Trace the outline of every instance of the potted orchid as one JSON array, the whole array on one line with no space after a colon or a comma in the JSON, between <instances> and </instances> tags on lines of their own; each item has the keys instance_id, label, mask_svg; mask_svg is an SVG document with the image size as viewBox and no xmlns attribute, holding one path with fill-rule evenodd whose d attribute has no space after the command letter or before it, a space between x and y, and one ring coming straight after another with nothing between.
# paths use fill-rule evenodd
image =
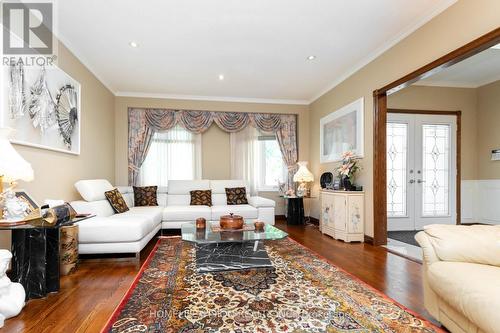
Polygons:
<instances>
[{"instance_id":1,"label":"potted orchid","mask_svg":"<svg viewBox=\"0 0 500 333\"><path fill-rule=\"evenodd\" d=\"M355 174L362 168L358 164L358 160L352 151L347 151L342 154L342 163L336 170L338 174L341 179L342 184L345 190L353 190L353 184L352 186Z\"/></svg>"}]
</instances>

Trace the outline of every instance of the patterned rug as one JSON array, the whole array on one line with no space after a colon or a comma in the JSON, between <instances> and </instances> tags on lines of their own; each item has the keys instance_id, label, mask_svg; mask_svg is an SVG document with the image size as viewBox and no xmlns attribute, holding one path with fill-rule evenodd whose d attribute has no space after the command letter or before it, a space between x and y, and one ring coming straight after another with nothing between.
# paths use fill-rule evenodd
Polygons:
<instances>
[{"instance_id":1,"label":"patterned rug","mask_svg":"<svg viewBox=\"0 0 500 333\"><path fill-rule=\"evenodd\" d=\"M104 328L102 332L218 332L223 333L236 332L240 333L267 332L398 332L443 332L428 321L421 319L379 292L290 239L266 242L266 246L274 268L199 274L195 272L195 250L192 244L184 242L178 237L160 239L141 269L132 286Z\"/></svg>"}]
</instances>

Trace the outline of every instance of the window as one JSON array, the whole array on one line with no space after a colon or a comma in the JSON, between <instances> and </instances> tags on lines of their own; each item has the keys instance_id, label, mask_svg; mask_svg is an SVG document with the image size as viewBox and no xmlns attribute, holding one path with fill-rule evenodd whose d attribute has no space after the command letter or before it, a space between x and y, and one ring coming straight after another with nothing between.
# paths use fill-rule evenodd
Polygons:
<instances>
[{"instance_id":1,"label":"window","mask_svg":"<svg viewBox=\"0 0 500 333\"><path fill-rule=\"evenodd\" d=\"M259 168L258 173L258 188L262 191L275 191L278 187L278 182L283 182L286 180L287 170L277 141L275 136L259 136L258 138L259 142L258 147Z\"/></svg>"},{"instance_id":2,"label":"window","mask_svg":"<svg viewBox=\"0 0 500 333\"><path fill-rule=\"evenodd\" d=\"M158 132L153 135L152 142L145 160L140 171L140 183L143 185L150 185L167 186L169 180L186 180L199 179L201 175L201 135L192 133L181 127L178 126L166 132Z\"/></svg>"}]
</instances>

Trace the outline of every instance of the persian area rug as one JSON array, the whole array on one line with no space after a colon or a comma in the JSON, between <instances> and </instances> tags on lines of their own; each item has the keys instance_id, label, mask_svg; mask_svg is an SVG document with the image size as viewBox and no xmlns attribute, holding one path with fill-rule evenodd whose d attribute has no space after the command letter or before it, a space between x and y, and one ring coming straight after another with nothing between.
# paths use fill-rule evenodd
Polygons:
<instances>
[{"instance_id":1,"label":"persian area rug","mask_svg":"<svg viewBox=\"0 0 500 333\"><path fill-rule=\"evenodd\" d=\"M289 238L265 243L274 268L199 274L195 272L195 250L193 245L176 238L161 238L143 266L132 286L104 328L102 332L217 332L224 333L237 332L241 333L266 332L413 332L442 332L439 328L411 313L387 297Z\"/></svg>"}]
</instances>

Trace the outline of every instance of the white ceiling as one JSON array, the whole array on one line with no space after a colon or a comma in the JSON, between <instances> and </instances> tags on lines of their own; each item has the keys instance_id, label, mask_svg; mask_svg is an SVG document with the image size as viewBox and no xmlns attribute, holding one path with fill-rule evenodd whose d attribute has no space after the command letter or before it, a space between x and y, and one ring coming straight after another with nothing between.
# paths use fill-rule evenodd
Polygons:
<instances>
[{"instance_id":1,"label":"white ceiling","mask_svg":"<svg viewBox=\"0 0 500 333\"><path fill-rule=\"evenodd\" d=\"M476 88L495 81L500 80L500 49L490 48L476 55L466 59L435 74L423 80L417 82L415 85L434 86L453 87Z\"/></svg>"},{"instance_id":2,"label":"white ceiling","mask_svg":"<svg viewBox=\"0 0 500 333\"><path fill-rule=\"evenodd\" d=\"M58 37L111 91L118 95L301 103L308 103L327 91L456 1L452 0L312 0L136 0L58 0ZM139 48L129 47L129 41L137 41ZM316 55L316 60L306 61L308 55ZM226 78L222 81L217 80L219 73Z\"/></svg>"}]
</instances>

